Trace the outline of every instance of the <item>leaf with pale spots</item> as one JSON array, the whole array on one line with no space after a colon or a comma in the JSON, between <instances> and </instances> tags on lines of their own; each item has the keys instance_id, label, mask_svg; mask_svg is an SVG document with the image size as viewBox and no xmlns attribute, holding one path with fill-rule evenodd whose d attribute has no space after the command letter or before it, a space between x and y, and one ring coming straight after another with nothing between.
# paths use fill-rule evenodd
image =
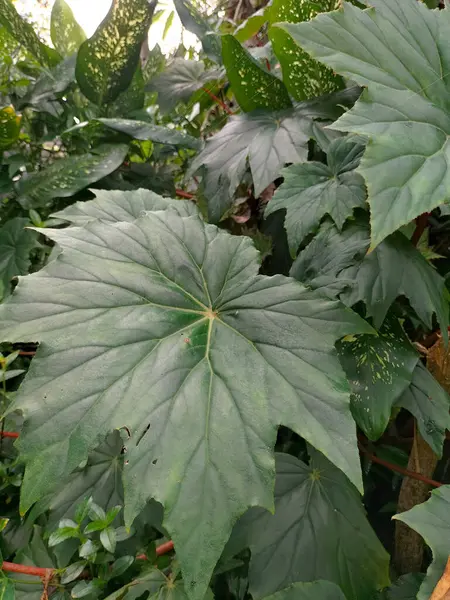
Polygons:
<instances>
[{"instance_id":1,"label":"leaf with pale spots","mask_svg":"<svg viewBox=\"0 0 450 600\"><path fill-rule=\"evenodd\" d=\"M321 454L312 450L309 466L292 456L285 454L276 454L275 515L259 508L252 508L237 522L225 553L236 553L249 546L251 552L249 571L249 593L257 600L284 588L294 582L324 579L334 583L340 587L347 600L359 600L370 597L375 591L389 583L389 557L379 541L366 518L359 494L344 475Z\"/></svg>"},{"instance_id":2,"label":"leaf with pale spots","mask_svg":"<svg viewBox=\"0 0 450 600\"><path fill-rule=\"evenodd\" d=\"M232 90L241 109L245 112L263 109L276 111L291 107L292 103L284 83L274 75L265 69L261 65L240 43L233 35L223 35L222 40L222 51L223 61Z\"/></svg>"},{"instance_id":3,"label":"leaf with pale spots","mask_svg":"<svg viewBox=\"0 0 450 600\"><path fill-rule=\"evenodd\" d=\"M52 42L56 50L63 56L68 56L76 52L86 39L86 35L81 27L77 22L70 7L65 0L56 0L52 8L50 30Z\"/></svg>"},{"instance_id":4,"label":"leaf with pale spots","mask_svg":"<svg viewBox=\"0 0 450 600\"><path fill-rule=\"evenodd\" d=\"M319 226L321 220L327 213L331 216L340 231L346 220L353 215L354 208L359 207L364 208L366 195L365 183L361 175L354 171L364 150L364 145L345 138L341 138L331 142L327 154L327 165L317 162L309 162L293 165L280 172L285 181L276 191L265 211L265 217L279 210L286 210L285 224L291 253L295 256L298 248L306 236Z\"/></svg>"},{"instance_id":5,"label":"leaf with pale spots","mask_svg":"<svg viewBox=\"0 0 450 600\"><path fill-rule=\"evenodd\" d=\"M376 440L383 434L390 419L392 408L396 401L410 386L419 357L416 351L409 341L401 326L395 317L391 317L386 320L377 336L370 335L352 336L337 343L337 350L341 364L347 376L352 391L351 400L352 413L358 425L370 440Z\"/></svg>"},{"instance_id":6,"label":"leaf with pale spots","mask_svg":"<svg viewBox=\"0 0 450 600\"><path fill-rule=\"evenodd\" d=\"M82 155L74 155L56 161L48 167L22 180L19 185L19 200L24 208L33 208L46 205L54 198L70 197L90 184L96 182L114 171L123 163L129 148L123 144L98 146L93 152Z\"/></svg>"},{"instance_id":7,"label":"leaf with pale spots","mask_svg":"<svg viewBox=\"0 0 450 600\"><path fill-rule=\"evenodd\" d=\"M343 79L333 73L333 71L310 57L308 53L299 47L285 29L273 26L269 30L269 36L273 50L280 62L283 74L283 80L290 94L297 100L304 100L340 89L344 87ZM305 0L274 0L273 4L268 11L269 23L273 25L280 22L297 23L310 20L319 13L335 10L340 5L339 0L321 0L317 1Z\"/></svg>"},{"instance_id":8,"label":"leaf with pale spots","mask_svg":"<svg viewBox=\"0 0 450 600\"><path fill-rule=\"evenodd\" d=\"M37 244L35 232L25 229L29 223L28 219L16 217L8 221L0 227L0 301L9 296L11 288L11 281L13 277L27 274L31 264L30 257L30 252Z\"/></svg>"},{"instance_id":9,"label":"leaf with pale spots","mask_svg":"<svg viewBox=\"0 0 450 600\"><path fill-rule=\"evenodd\" d=\"M42 231L63 250L43 270L20 280L13 297L0 307L0 330L5 341L35 341L41 344L10 411L22 410L26 420L18 443L26 468L21 494L22 512L57 486L62 477L73 471L112 429L126 427L130 433L124 470L125 518L128 526L152 496L165 506L164 525L174 542L190 599L201 599L237 517L251 505L273 507L274 448L278 426L283 423L325 453L360 488L361 476L347 382L336 355L335 341L346 334L370 332L370 326L338 302L326 300L294 280L281 276L258 276L258 254L249 237L231 235L195 217L182 218L173 211L151 212L131 223L88 222L85 226ZM37 403L46 410L33 410Z\"/></svg>"},{"instance_id":10,"label":"leaf with pale spots","mask_svg":"<svg viewBox=\"0 0 450 600\"><path fill-rule=\"evenodd\" d=\"M12 106L8 106L0 109L0 153L14 144L19 137L22 117L16 114L15 110Z\"/></svg>"},{"instance_id":11,"label":"leaf with pale spots","mask_svg":"<svg viewBox=\"0 0 450 600\"><path fill-rule=\"evenodd\" d=\"M416 418L419 431L424 439L438 456L442 455L443 444L446 436L446 430L450 428L450 399L447 393L423 364L419 361L413 373L411 385L407 388L398 400L395 405L406 409Z\"/></svg>"},{"instance_id":12,"label":"leaf with pale spots","mask_svg":"<svg viewBox=\"0 0 450 600\"><path fill-rule=\"evenodd\" d=\"M146 0L115 0L112 5L107 15L92 37L85 41L81 46L78 52L76 70L76 77L81 90L88 99L101 106L116 99L120 93L127 89L131 82L138 65L141 46L147 34L157 0L150 1Z\"/></svg>"},{"instance_id":13,"label":"leaf with pale spots","mask_svg":"<svg viewBox=\"0 0 450 600\"><path fill-rule=\"evenodd\" d=\"M94 220L100 220L111 223L122 222L131 222L149 211L168 210L173 210L182 217L197 215L199 211L193 201L165 198L150 190L144 189L138 189L133 191L109 190L91 190L97 198L86 202L77 202L62 210L53 214L52 217L65 220L75 225L83 225Z\"/></svg>"}]
</instances>

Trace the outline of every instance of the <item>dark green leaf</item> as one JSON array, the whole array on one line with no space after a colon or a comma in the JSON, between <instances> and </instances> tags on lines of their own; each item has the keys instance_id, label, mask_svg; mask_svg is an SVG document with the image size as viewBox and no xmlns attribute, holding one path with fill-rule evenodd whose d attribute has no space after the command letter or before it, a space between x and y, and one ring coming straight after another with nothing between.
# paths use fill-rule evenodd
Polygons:
<instances>
[{"instance_id":1,"label":"dark green leaf","mask_svg":"<svg viewBox=\"0 0 450 600\"><path fill-rule=\"evenodd\" d=\"M317 17L308 23L278 25L286 31L306 50L337 72L367 88L353 109L344 115L333 127L340 130L356 132L367 136L371 139L361 163L360 171L367 181L371 211L372 247L376 246L387 236L422 213L430 211L449 199L450 173L448 166L450 123L449 100L450 80L448 76L448 39L450 35L450 22L447 11L431 11L423 3L411 0L394 3L390 0L375 0L370 2L371 10L362 10L346 2L338 11ZM399 39L405 39L405 44L399 44Z\"/></svg>"},{"instance_id":2,"label":"dark green leaf","mask_svg":"<svg viewBox=\"0 0 450 600\"><path fill-rule=\"evenodd\" d=\"M418 505L406 512L395 515L394 519L400 520L416 531L423 537L425 542L431 549L433 556L433 561L427 570L427 574L417 596L417 600L429 600L433 590L444 571L450 552L450 484L431 491L431 498L426 502Z\"/></svg>"},{"instance_id":3,"label":"dark green leaf","mask_svg":"<svg viewBox=\"0 0 450 600\"><path fill-rule=\"evenodd\" d=\"M386 320L377 336L370 335L352 336L345 338L337 344L337 348L341 364L348 378L352 392L351 400L352 412L356 422L370 440L376 440L382 435L388 424L394 403L405 391L410 386L419 357L396 318L392 317ZM450 416L446 419L450 424ZM449 406L447 401L447 414Z\"/></svg>"},{"instance_id":4,"label":"dark green leaf","mask_svg":"<svg viewBox=\"0 0 450 600\"><path fill-rule=\"evenodd\" d=\"M222 40L222 55L228 78L237 101L243 111L248 112L260 109L278 111L286 109L292 106L288 92L283 82L270 72L264 69L240 43L233 35L223 35Z\"/></svg>"},{"instance_id":5,"label":"dark green leaf","mask_svg":"<svg viewBox=\"0 0 450 600\"><path fill-rule=\"evenodd\" d=\"M276 454L277 475L275 490L275 515L256 507L250 509L237 525L230 543L249 545L251 552L249 571L249 591L254 599L262 598L285 587L293 582L326 579L340 586L347 600L359 600L370 597L371 593L389 583L388 568L390 559L367 521L360 496L344 475L319 453L312 451L310 466L287 454Z\"/></svg>"},{"instance_id":6,"label":"dark green leaf","mask_svg":"<svg viewBox=\"0 0 450 600\"><path fill-rule=\"evenodd\" d=\"M144 140L150 140L155 142L198 150L202 147L202 141L175 129L170 129L166 127L151 124L144 121L139 121L128 119L100 118L96 120L104 125L104 126L119 132L124 133L135 139Z\"/></svg>"},{"instance_id":7,"label":"dark green leaf","mask_svg":"<svg viewBox=\"0 0 450 600\"><path fill-rule=\"evenodd\" d=\"M107 222L131 222L148 211L173 210L182 217L186 217L198 214L198 209L192 201L165 198L149 190L139 189L134 191L106 190L92 190L96 197L94 201L82 202L76 202L65 209L53 214L52 217L66 220L75 225L83 225L90 221L98 219Z\"/></svg>"},{"instance_id":8,"label":"dark green leaf","mask_svg":"<svg viewBox=\"0 0 450 600\"><path fill-rule=\"evenodd\" d=\"M64 250L41 271L21 280L12 301L0 306L2 338L10 341L31 339L42 343L11 409L24 411L29 417L19 440L21 455L27 466L21 497L23 510L58 483L63 475L77 467L94 445L112 429L126 425L131 436L127 443L125 478L125 519L129 525L151 496L166 506L164 525L172 536L191 598L202 596L235 520L250 504L272 505L273 453L277 427L281 422L322 450L360 487L360 469L349 405L349 390L334 349L335 340L349 333L370 332L368 325L338 303L324 299L288 278L259 276L257 254L249 238L229 235L195 217L181 218L172 211L150 213L132 223L110 224L94 221L81 228L43 231ZM42 402L44 395L46 410L29 412L28 405ZM187 520L197 523L194 530L185 527Z\"/></svg>"},{"instance_id":9,"label":"dark green leaf","mask_svg":"<svg viewBox=\"0 0 450 600\"><path fill-rule=\"evenodd\" d=\"M327 581L316 581L309 583L296 583L270 596L264 598L264 600L346 600L340 588L336 585Z\"/></svg>"},{"instance_id":10,"label":"dark green leaf","mask_svg":"<svg viewBox=\"0 0 450 600\"><path fill-rule=\"evenodd\" d=\"M101 106L111 102L117 98L119 94L128 88L138 65L141 45L147 34L156 2L145 0L115 0L112 5L107 15L92 37L85 41L81 46L78 52L76 71L76 76L82 92L91 101Z\"/></svg>"},{"instance_id":11,"label":"dark green leaf","mask_svg":"<svg viewBox=\"0 0 450 600\"><path fill-rule=\"evenodd\" d=\"M56 97L66 90L75 80L75 70L76 56L74 55L60 62L57 66L50 70L45 70L39 78L34 86L32 86L22 100L23 105L30 105L34 107L38 110L44 111L48 105L46 101L51 101L56 99Z\"/></svg>"},{"instance_id":12,"label":"dark green leaf","mask_svg":"<svg viewBox=\"0 0 450 600\"><path fill-rule=\"evenodd\" d=\"M442 449L445 438L446 429L450 429L450 417L449 413L450 401L449 396L423 364L419 362L413 374L413 379L411 384L397 401L397 406L401 406L413 414L416 419L421 435L425 439L437 456L442 456Z\"/></svg>"},{"instance_id":13,"label":"dark green leaf","mask_svg":"<svg viewBox=\"0 0 450 600\"><path fill-rule=\"evenodd\" d=\"M12 106L8 106L0 109L0 152L12 146L17 140L20 133L22 116L16 114L16 112Z\"/></svg>"},{"instance_id":14,"label":"dark green leaf","mask_svg":"<svg viewBox=\"0 0 450 600\"><path fill-rule=\"evenodd\" d=\"M186 60L182 58L175 58L165 70L151 80L145 89L158 93L158 103L162 113L169 113L175 107L178 102L187 102L195 92L223 77L223 73L220 69L206 70L203 61Z\"/></svg>"},{"instance_id":15,"label":"dark green leaf","mask_svg":"<svg viewBox=\"0 0 450 600\"><path fill-rule=\"evenodd\" d=\"M420 573L410 573L401 577L387 589L380 593L377 597L378 600L416 600L419 589L424 577L424 575Z\"/></svg>"},{"instance_id":16,"label":"dark green leaf","mask_svg":"<svg viewBox=\"0 0 450 600\"><path fill-rule=\"evenodd\" d=\"M81 155L73 155L56 161L50 166L45 169L22 180L19 185L19 192L21 203L26 208L32 207L45 206L55 197L70 197L90 184L99 180L116 170L123 162L128 151L126 144L104 145L96 148L94 152Z\"/></svg>"},{"instance_id":17,"label":"dark green leaf","mask_svg":"<svg viewBox=\"0 0 450 600\"><path fill-rule=\"evenodd\" d=\"M189 31L193 33L199 38L202 43L203 49L206 55L212 60L219 64L222 62L221 45L221 37L215 33L201 14L192 4L189 0L174 0L174 4L180 19L184 27Z\"/></svg>"},{"instance_id":18,"label":"dark green leaf","mask_svg":"<svg viewBox=\"0 0 450 600\"><path fill-rule=\"evenodd\" d=\"M0 577L0 600L15 600L15 591L13 582L9 579L5 577Z\"/></svg>"},{"instance_id":19,"label":"dark green leaf","mask_svg":"<svg viewBox=\"0 0 450 600\"><path fill-rule=\"evenodd\" d=\"M86 561L78 561L69 565L65 570L61 577L61 583L66 584L71 582L77 579L87 565Z\"/></svg>"},{"instance_id":20,"label":"dark green leaf","mask_svg":"<svg viewBox=\"0 0 450 600\"><path fill-rule=\"evenodd\" d=\"M110 574L110 578L118 577L122 574L133 564L134 560L133 556L123 556L119 558L112 564ZM115 540L120 541L117 537L117 535Z\"/></svg>"},{"instance_id":21,"label":"dark green leaf","mask_svg":"<svg viewBox=\"0 0 450 600\"><path fill-rule=\"evenodd\" d=\"M30 266L30 251L36 247L36 233L25 228L30 222L26 219L16 217L6 222L0 229L0 300L9 296L10 292L12 278L19 275L23 275L27 274Z\"/></svg>"},{"instance_id":22,"label":"dark green leaf","mask_svg":"<svg viewBox=\"0 0 450 600\"><path fill-rule=\"evenodd\" d=\"M136 600L141 597L144 593L148 592L151 594L158 592L163 585L168 582L166 576L160 571L154 568L142 574L141 573L140 577L133 580L111 594L104 599L107 600Z\"/></svg>"},{"instance_id":23,"label":"dark green leaf","mask_svg":"<svg viewBox=\"0 0 450 600\"><path fill-rule=\"evenodd\" d=\"M77 22L70 7L65 0L55 0L52 10L50 29L52 42L56 50L63 56L69 56L75 53L86 39L86 35L81 27Z\"/></svg>"},{"instance_id":24,"label":"dark green leaf","mask_svg":"<svg viewBox=\"0 0 450 600\"><path fill-rule=\"evenodd\" d=\"M126 116L135 111L137 111L143 108L145 101L144 76L140 64L138 64L131 83L127 89L118 96L111 106L108 114L112 116L116 115L121 117Z\"/></svg>"},{"instance_id":25,"label":"dark green leaf","mask_svg":"<svg viewBox=\"0 0 450 600\"><path fill-rule=\"evenodd\" d=\"M321 220L328 213L332 218L340 231L345 221L352 216L355 207L364 207L366 195L364 179L354 171L364 150L364 146L341 137L330 144L327 155L329 166L316 162L310 162L294 165L282 171L284 182L278 189L265 210L265 215L269 215L278 210L286 209L285 225L291 251L294 255L306 236L319 226Z\"/></svg>"}]
</instances>

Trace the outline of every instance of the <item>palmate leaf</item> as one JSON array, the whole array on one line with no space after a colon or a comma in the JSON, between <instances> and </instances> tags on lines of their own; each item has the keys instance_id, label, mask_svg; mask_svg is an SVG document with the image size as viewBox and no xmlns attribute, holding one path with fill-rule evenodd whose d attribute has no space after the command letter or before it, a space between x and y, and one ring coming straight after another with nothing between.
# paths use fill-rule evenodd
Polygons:
<instances>
[{"instance_id":1,"label":"palmate leaf","mask_svg":"<svg viewBox=\"0 0 450 600\"><path fill-rule=\"evenodd\" d=\"M328 581L316 581L309 583L296 583L272 595L265 598L264 600L346 600L342 592L338 586Z\"/></svg>"},{"instance_id":2,"label":"palmate leaf","mask_svg":"<svg viewBox=\"0 0 450 600\"><path fill-rule=\"evenodd\" d=\"M179 101L187 102L193 94L205 86L212 85L208 82L216 81L223 77L223 70L215 69L206 70L203 61L186 60L182 58L175 58L163 72L152 79L146 87L147 91L158 92L158 103L163 114L171 111Z\"/></svg>"},{"instance_id":3,"label":"palmate leaf","mask_svg":"<svg viewBox=\"0 0 450 600\"><path fill-rule=\"evenodd\" d=\"M151 22L156 0L115 0L112 5L107 15L92 37L85 41L81 46L77 54L76 76L81 90L88 99L99 105L112 102L122 92L129 86L138 65L141 45L144 40Z\"/></svg>"},{"instance_id":4,"label":"palmate leaf","mask_svg":"<svg viewBox=\"0 0 450 600\"><path fill-rule=\"evenodd\" d=\"M313 56L351 80L367 87L358 103L334 125L336 129L364 134L371 139L359 168L367 182L371 212L372 246L376 246L387 236L422 213L430 211L449 199L450 180L449 159L450 110L448 100L450 85L447 41L450 36L450 9L431 11L421 2L414 0L402 0L393 4L390 0L372 0L370 9L362 10L346 2L338 11L317 17L308 23L278 25Z\"/></svg>"},{"instance_id":5,"label":"palmate leaf","mask_svg":"<svg viewBox=\"0 0 450 600\"><path fill-rule=\"evenodd\" d=\"M16 217L8 221L0 227L0 301L8 296L10 292L11 281L13 277L27 274L30 266L30 252L36 245L36 233L25 228L29 223L28 219Z\"/></svg>"},{"instance_id":6,"label":"palmate leaf","mask_svg":"<svg viewBox=\"0 0 450 600\"><path fill-rule=\"evenodd\" d=\"M389 558L367 521L359 495L343 474L319 453L312 451L310 467L293 456L285 454L276 454L275 515L254 507L236 524L230 543L233 550L249 545L251 552L249 571L249 591L255 600L281 589L296 581L309 581L317 579L325 579L339 585L347 600L358 600L369 597L376 590L389 584L388 570Z\"/></svg>"},{"instance_id":7,"label":"palmate leaf","mask_svg":"<svg viewBox=\"0 0 450 600\"><path fill-rule=\"evenodd\" d=\"M445 485L432 491L430 499L424 503L417 505L407 512L395 515L394 519L400 520L419 533L431 549L433 556L433 562L429 567L425 578L417 595L417 600L428 600L444 571L450 552L450 485Z\"/></svg>"},{"instance_id":8,"label":"palmate leaf","mask_svg":"<svg viewBox=\"0 0 450 600\"><path fill-rule=\"evenodd\" d=\"M95 148L95 152L72 156L58 160L47 168L21 181L19 185L20 203L26 208L44 206L55 197L69 197L90 184L99 180L116 170L123 162L128 151L126 144L105 145Z\"/></svg>"},{"instance_id":9,"label":"palmate leaf","mask_svg":"<svg viewBox=\"0 0 450 600\"><path fill-rule=\"evenodd\" d=\"M285 85L280 79L265 69L261 65L235 37L226 34L222 38L222 55L228 78L235 97L242 110L246 112L258 110L267 110L280 111L293 106Z\"/></svg>"},{"instance_id":10,"label":"palmate leaf","mask_svg":"<svg viewBox=\"0 0 450 600\"><path fill-rule=\"evenodd\" d=\"M63 475L73 470L111 429L125 427L131 432L124 475L126 520L129 525L151 496L166 506L164 525L174 541L190 598L201 598L236 518L251 504L271 508L274 471L273 449L278 424L287 425L331 458L359 487L361 483L354 424L349 409L349 391L334 348L335 340L348 333L369 332L371 328L356 315L338 303L324 299L289 278L258 276L257 252L249 238L229 235L195 217L181 218L172 211L150 213L132 223L110 224L94 221L81 228L45 231L63 250L46 268L20 281L12 300L0 308L2 337L6 340L33 340L42 343L11 410L22 410L27 419L20 437L20 454L27 464L21 499L22 511L56 486ZM195 522L195 530L185 526Z\"/></svg>"},{"instance_id":11,"label":"palmate leaf","mask_svg":"<svg viewBox=\"0 0 450 600\"><path fill-rule=\"evenodd\" d=\"M131 222L144 215L146 211L173 210L182 217L188 217L198 214L198 209L192 201L165 198L150 190L144 189L139 189L134 191L106 190L92 190L95 196L95 200L84 202L77 202L58 212L54 213L52 217L65 220L75 225L83 225L94 220L100 220L111 223L120 222Z\"/></svg>"},{"instance_id":12,"label":"palmate leaf","mask_svg":"<svg viewBox=\"0 0 450 600\"><path fill-rule=\"evenodd\" d=\"M277 190L265 211L266 217L278 210L286 209L285 225L291 251L294 255L306 236L319 226L321 220L327 214L331 215L339 230L352 214L355 207L364 207L366 195L364 179L354 171L364 150L364 145L343 138L332 141L327 152L328 165L316 161L293 165L283 170L284 182Z\"/></svg>"},{"instance_id":13,"label":"palmate leaf","mask_svg":"<svg viewBox=\"0 0 450 600\"><path fill-rule=\"evenodd\" d=\"M56 0L52 8L50 30L52 42L56 50L63 56L69 56L75 53L86 39L86 35L81 27L77 22L70 7L65 0Z\"/></svg>"},{"instance_id":14,"label":"palmate leaf","mask_svg":"<svg viewBox=\"0 0 450 600\"><path fill-rule=\"evenodd\" d=\"M397 402L397 406L404 408L415 416L421 435L440 458L446 433L446 429L450 429L450 399L447 393L423 364L419 361L413 373L411 385L407 388Z\"/></svg>"},{"instance_id":15,"label":"palmate leaf","mask_svg":"<svg viewBox=\"0 0 450 600\"><path fill-rule=\"evenodd\" d=\"M388 425L394 403L410 386L419 357L414 348L409 341L396 317L387 318L377 336L370 335L350 336L350 340L346 338L336 344L340 360L349 381L352 392L351 401L352 413L358 425L369 439L376 440L382 435ZM450 423L450 417L444 419Z\"/></svg>"},{"instance_id":16,"label":"palmate leaf","mask_svg":"<svg viewBox=\"0 0 450 600\"><path fill-rule=\"evenodd\" d=\"M341 77L335 75L332 70L315 61L302 49L298 46L287 32L277 27L269 27L269 37L272 47L280 62L283 74L283 80L290 94L297 100L304 100L343 88L343 81ZM338 0L275 0L268 10L269 22L273 24L280 22L297 23L309 20L321 12L327 12L335 9L340 5Z\"/></svg>"}]
</instances>

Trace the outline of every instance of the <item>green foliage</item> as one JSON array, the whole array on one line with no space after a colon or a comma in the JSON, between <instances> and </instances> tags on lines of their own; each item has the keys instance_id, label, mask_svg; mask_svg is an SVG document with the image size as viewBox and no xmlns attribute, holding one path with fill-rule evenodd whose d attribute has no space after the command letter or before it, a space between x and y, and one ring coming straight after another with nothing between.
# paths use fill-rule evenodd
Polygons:
<instances>
[{"instance_id":1,"label":"green foliage","mask_svg":"<svg viewBox=\"0 0 450 600\"><path fill-rule=\"evenodd\" d=\"M51 21L51 36L53 44L57 51L63 56L68 56L76 52L84 41L86 40L86 36L83 30L76 21L70 7L65 0L56 0L52 8Z\"/></svg>"},{"instance_id":2,"label":"green foliage","mask_svg":"<svg viewBox=\"0 0 450 600\"><path fill-rule=\"evenodd\" d=\"M21 124L21 116L16 114L13 107L5 107L0 110L0 151L8 148L16 142L19 136Z\"/></svg>"},{"instance_id":3,"label":"green foliage","mask_svg":"<svg viewBox=\"0 0 450 600\"><path fill-rule=\"evenodd\" d=\"M27 274L30 264L29 255L31 250L36 247L36 235L31 231L24 228L30 224L28 220L19 217L15 217L4 224L0 227L0 301L10 295L11 281L15 276Z\"/></svg>"}]
</instances>

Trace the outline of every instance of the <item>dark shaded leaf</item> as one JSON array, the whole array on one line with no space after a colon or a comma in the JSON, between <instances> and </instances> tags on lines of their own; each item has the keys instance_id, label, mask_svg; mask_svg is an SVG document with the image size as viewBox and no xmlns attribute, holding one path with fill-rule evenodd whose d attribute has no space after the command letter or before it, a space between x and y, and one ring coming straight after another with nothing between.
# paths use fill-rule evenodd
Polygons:
<instances>
[{"instance_id":1,"label":"dark shaded leaf","mask_svg":"<svg viewBox=\"0 0 450 600\"><path fill-rule=\"evenodd\" d=\"M69 56L75 53L86 39L86 35L81 27L77 22L70 7L65 0L55 0L52 10L51 17L50 31L53 44L56 50L63 56Z\"/></svg>"},{"instance_id":2,"label":"dark shaded leaf","mask_svg":"<svg viewBox=\"0 0 450 600\"><path fill-rule=\"evenodd\" d=\"M424 575L420 573L411 573L401 577L387 589L382 592L377 596L378 600L416 600L419 589L424 577Z\"/></svg>"},{"instance_id":3,"label":"dark shaded leaf","mask_svg":"<svg viewBox=\"0 0 450 600\"><path fill-rule=\"evenodd\" d=\"M30 266L30 252L36 245L36 233L25 228L29 223L28 219L16 217L6 222L0 229L0 301L10 295L11 281L13 277L27 274Z\"/></svg>"},{"instance_id":4,"label":"dark shaded leaf","mask_svg":"<svg viewBox=\"0 0 450 600\"><path fill-rule=\"evenodd\" d=\"M316 581L309 583L296 583L270 596L264 598L264 600L346 600L340 588L336 585L327 581Z\"/></svg>"},{"instance_id":5,"label":"dark shaded leaf","mask_svg":"<svg viewBox=\"0 0 450 600\"><path fill-rule=\"evenodd\" d=\"M57 66L50 70L44 71L35 84L27 92L20 104L33 106L37 110L45 110L47 106L44 102L56 99L57 95L65 91L75 80L75 70L76 56L74 55L60 62Z\"/></svg>"}]
</instances>

